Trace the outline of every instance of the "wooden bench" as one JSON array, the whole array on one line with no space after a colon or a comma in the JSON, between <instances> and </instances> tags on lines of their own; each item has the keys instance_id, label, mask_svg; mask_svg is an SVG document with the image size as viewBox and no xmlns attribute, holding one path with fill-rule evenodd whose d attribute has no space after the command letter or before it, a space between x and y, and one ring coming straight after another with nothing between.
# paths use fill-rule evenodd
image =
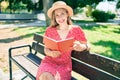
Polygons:
<instances>
[{"instance_id":1,"label":"wooden bench","mask_svg":"<svg viewBox=\"0 0 120 80\"><path fill-rule=\"evenodd\" d=\"M72 51L72 67L73 67L72 71L89 79L90 80L120 80L120 61L117 61L98 54L92 53L88 51L86 52L82 52ZM9 48L9 64L10 76L10 80L12 80L12 62L14 62L22 71L26 73L26 76L24 78L27 76L28 76L33 80L35 80L36 75L38 67L40 63L40 62L44 56L45 55L44 52L44 44L42 43L43 39L43 36L36 33L35 35L34 33L34 40L32 44L33 45L25 45L14 47ZM24 53L16 55L13 55L13 51L17 49L24 48L27 47L29 51L28 53ZM80 79L73 74L72 76L72 80L82 80L84 79Z\"/></svg>"}]
</instances>

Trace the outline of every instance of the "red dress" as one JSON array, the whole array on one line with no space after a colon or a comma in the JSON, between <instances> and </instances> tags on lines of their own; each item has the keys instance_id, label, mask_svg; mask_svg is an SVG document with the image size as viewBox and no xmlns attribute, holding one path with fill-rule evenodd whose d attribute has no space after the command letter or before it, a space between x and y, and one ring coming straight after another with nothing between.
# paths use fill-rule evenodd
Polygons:
<instances>
[{"instance_id":1,"label":"red dress","mask_svg":"<svg viewBox=\"0 0 120 80\"><path fill-rule=\"evenodd\" d=\"M61 55L60 56L55 58L48 56L45 57L42 61L38 69L37 76L36 75L36 80L38 80L39 77L41 73L45 72L49 72L52 73L53 76L55 76L55 80L71 80L71 72L72 68L71 55L71 51L67 51L69 52L61 52ZM87 41L83 31L82 30L79 26L73 26L68 33L67 37L65 38L69 38L72 37L76 40L83 41ZM45 35L56 40L61 40L61 39L58 33L56 28L50 27L49 26L46 30Z\"/></svg>"}]
</instances>

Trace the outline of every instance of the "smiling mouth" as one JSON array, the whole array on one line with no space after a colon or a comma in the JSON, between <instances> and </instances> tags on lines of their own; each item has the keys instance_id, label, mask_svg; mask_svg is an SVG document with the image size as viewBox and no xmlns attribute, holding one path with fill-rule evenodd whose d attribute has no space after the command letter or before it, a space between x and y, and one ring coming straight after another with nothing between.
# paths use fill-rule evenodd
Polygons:
<instances>
[{"instance_id":1,"label":"smiling mouth","mask_svg":"<svg viewBox=\"0 0 120 80\"><path fill-rule=\"evenodd\" d=\"M62 23L66 20L63 19L58 21L60 23Z\"/></svg>"}]
</instances>

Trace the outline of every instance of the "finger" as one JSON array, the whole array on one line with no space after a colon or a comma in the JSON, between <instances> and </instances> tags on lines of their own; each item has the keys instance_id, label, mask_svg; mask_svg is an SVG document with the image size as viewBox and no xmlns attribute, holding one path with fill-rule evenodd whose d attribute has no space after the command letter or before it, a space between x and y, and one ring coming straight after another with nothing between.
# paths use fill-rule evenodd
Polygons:
<instances>
[{"instance_id":1,"label":"finger","mask_svg":"<svg viewBox=\"0 0 120 80\"><path fill-rule=\"evenodd\" d=\"M73 50L73 47L70 47L70 50Z\"/></svg>"}]
</instances>

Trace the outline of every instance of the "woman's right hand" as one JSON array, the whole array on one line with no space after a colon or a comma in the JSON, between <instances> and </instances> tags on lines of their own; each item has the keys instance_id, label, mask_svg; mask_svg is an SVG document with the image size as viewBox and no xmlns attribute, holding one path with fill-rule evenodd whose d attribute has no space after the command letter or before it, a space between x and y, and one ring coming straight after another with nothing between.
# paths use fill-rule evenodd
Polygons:
<instances>
[{"instance_id":1,"label":"woman's right hand","mask_svg":"<svg viewBox=\"0 0 120 80\"><path fill-rule=\"evenodd\" d=\"M48 49L49 48L45 48L44 50L46 55L49 56L53 57L57 57L60 56L61 52L60 54L60 51L56 51Z\"/></svg>"}]
</instances>

